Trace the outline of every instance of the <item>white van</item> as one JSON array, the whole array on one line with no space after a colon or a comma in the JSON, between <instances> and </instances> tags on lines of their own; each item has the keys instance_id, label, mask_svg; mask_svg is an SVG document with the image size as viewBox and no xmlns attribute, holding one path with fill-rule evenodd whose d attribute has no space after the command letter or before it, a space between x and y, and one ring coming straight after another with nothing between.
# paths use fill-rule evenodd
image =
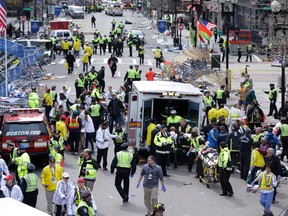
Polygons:
<instances>
[{"instance_id":1,"label":"white van","mask_svg":"<svg viewBox=\"0 0 288 216\"><path fill-rule=\"evenodd\" d=\"M13 42L23 45L25 47L36 47L41 49L45 49L45 48L50 46L48 44L52 41L45 39L15 39L17 40L13 40Z\"/></svg>"},{"instance_id":2,"label":"white van","mask_svg":"<svg viewBox=\"0 0 288 216\"><path fill-rule=\"evenodd\" d=\"M78 6L73 6L75 7L72 7L70 11L70 15L73 19L77 18L81 18L84 19L84 11L82 7Z\"/></svg>"},{"instance_id":3,"label":"white van","mask_svg":"<svg viewBox=\"0 0 288 216\"><path fill-rule=\"evenodd\" d=\"M128 131L128 141L129 145L134 145L139 152L148 151L148 147L145 141L146 137L144 137L147 128L152 118L156 119L159 124L170 115L170 109L175 109L180 116L188 120L189 124L193 127L197 127L199 128L202 121L203 99L203 95L198 88L194 87L192 84L166 81L133 81L132 91L129 95L128 116L127 133Z\"/></svg>"},{"instance_id":4,"label":"white van","mask_svg":"<svg viewBox=\"0 0 288 216\"><path fill-rule=\"evenodd\" d=\"M60 29L56 30L51 30L49 34L49 38L51 38L53 35L57 40L56 49L60 49L61 47L61 41L65 39L66 39L70 42L70 46L72 46L73 45L72 34L70 30L64 29Z\"/></svg>"}]
</instances>

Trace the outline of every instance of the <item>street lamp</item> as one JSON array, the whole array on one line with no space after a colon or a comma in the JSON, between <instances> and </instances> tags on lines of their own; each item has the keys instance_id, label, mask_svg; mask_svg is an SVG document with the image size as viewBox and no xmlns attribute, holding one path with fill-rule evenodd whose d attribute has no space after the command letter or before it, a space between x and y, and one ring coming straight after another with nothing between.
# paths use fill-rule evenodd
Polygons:
<instances>
[{"instance_id":1,"label":"street lamp","mask_svg":"<svg viewBox=\"0 0 288 216\"><path fill-rule=\"evenodd\" d=\"M222 21L225 17L226 35L225 53L226 57L226 73L225 82L226 86L227 96L229 96L229 92L231 91L231 82L229 82L229 72L230 74L229 65L229 26L231 21L231 17L233 17L233 22L234 20L235 8L238 1L239 0L230 0L230 1L232 4L232 10L231 12L228 5L225 5L226 2L230 2L229 1L223 0L219 0L219 2L221 5L221 9Z\"/></svg>"},{"instance_id":2,"label":"street lamp","mask_svg":"<svg viewBox=\"0 0 288 216\"><path fill-rule=\"evenodd\" d=\"M286 58L286 38L284 32L284 30L281 30L283 31L279 34L276 34L276 40L272 40L274 41L272 42L279 41L279 44L281 52L281 59L282 57L281 66L281 105L282 111L281 116L283 116L283 117L287 115L284 108L285 106L285 94L286 90L285 81L285 76ZM281 3L280 3L276 0L274 0L271 4L271 9L274 15L279 13L281 10ZM276 26L278 25L283 23L277 23L277 20L275 24ZM278 39L277 37L278 35ZM277 45L276 43L275 45Z\"/></svg>"}]
</instances>

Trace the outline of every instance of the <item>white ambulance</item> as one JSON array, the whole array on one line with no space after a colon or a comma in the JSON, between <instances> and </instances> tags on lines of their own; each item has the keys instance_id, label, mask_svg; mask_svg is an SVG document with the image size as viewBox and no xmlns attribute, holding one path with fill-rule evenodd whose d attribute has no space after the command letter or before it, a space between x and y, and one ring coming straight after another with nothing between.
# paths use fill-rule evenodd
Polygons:
<instances>
[{"instance_id":1,"label":"white ambulance","mask_svg":"<svg viewBox=\"0 0 288 216\"><path fill-rule=\"evenodd\" d=\"M128 142L130 146L135 146L138 152L143 153L149 149L145 141L146 139L146 129L152 118L157 119L157 123L161 124L162 122L166 121L167 117L170 116L170 110L175 109L178 115L188 120L189 124L193 127L199 127L202 121L203 99L203 95L199 89L188 83L184 83L165 81L133 81L132 91L129 95L128 118L127 130L128 132Z\"/></svg>"}]
</instances>

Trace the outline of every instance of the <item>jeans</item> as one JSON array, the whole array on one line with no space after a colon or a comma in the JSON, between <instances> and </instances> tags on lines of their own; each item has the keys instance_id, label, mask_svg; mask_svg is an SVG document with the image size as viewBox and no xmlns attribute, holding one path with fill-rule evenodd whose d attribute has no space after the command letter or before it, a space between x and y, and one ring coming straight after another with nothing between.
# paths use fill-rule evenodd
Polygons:
<instances>
[{"instance_id":1,"label":"jeans","mask_svg":"<svg viewBox=\"0 0 288 216\"><path fill-rule=\"evenodd\" d=\"M83 72L88 72L88 63L83 63Z\"/></svg>"},{"instance_id":2,"label":"jeans","mask_svg":"<svg viewBox=\"0 0 288 216\"><path fill-rule=\"evenodd\" d=\"M118 116L110 116L110 121L109 130L111 134L113 131L113 123L116 122L116 124L121 123L121 114Z\"/></svg>"},{"instance_id":3,"label":"jeans","mask_svg":"<svg viewBox=\"0 0 288 216\"><path fill-rule=\"evenodd\" d=\"M271 204L272 204L273 196L274 192L273 191L269 193L261 193L260 198L260 203L264 208L266 210L270 210Z\"/></svg>"},{"instance_id":4,"label":"jeans","mask_svg":"<svg viewBox=\"0 0 288 216\"><path fill-rule=\"evenodd\" d=\"M86 134L85 148L87 149L88 147L89 141L90 143L92 152L93 150L94 152L93 139L94 133L86 133Z\"/></svg>"}]
</instances>

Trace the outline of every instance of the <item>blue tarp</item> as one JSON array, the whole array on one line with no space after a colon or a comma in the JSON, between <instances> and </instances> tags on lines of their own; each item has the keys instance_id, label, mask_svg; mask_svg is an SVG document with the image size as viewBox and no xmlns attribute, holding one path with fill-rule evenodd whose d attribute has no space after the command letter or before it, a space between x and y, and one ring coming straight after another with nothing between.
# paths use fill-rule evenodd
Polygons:
<instances>
[{"instance_id":1,"label":"blue tarp","mask_svg":"<svg viewBox=\"0 0 288 216\"><path fill-rule=\"evenodd\" d=\"M20 44L12 42L12 41L7 40L7 48L8 54L11 54L20 58L23 58L24 56L24 46ZM4 52L5 48L5 40L4 38L0 38L0 51L3 52Z\"/></svg>"}]
</instances>

